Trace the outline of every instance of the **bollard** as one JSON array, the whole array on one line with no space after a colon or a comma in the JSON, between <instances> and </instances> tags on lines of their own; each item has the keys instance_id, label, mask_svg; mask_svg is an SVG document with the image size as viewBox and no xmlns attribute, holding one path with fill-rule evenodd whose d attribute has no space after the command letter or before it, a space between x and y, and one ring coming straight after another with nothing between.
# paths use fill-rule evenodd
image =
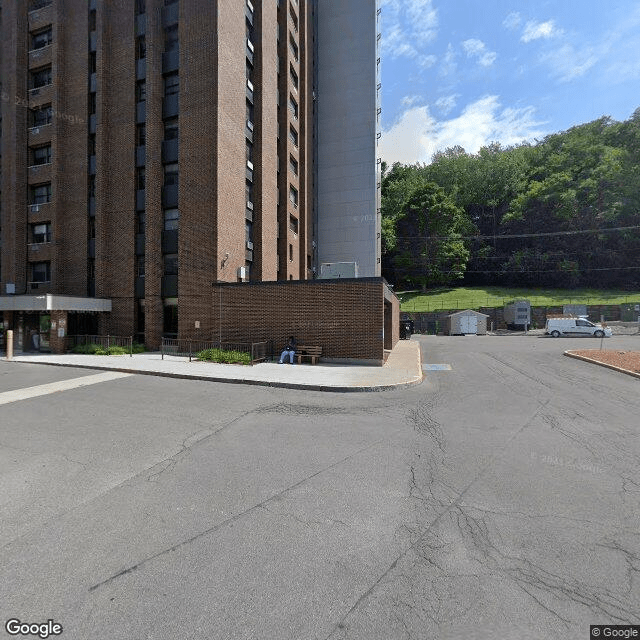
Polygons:
<instances>
[{"instance_id":1,"label":"bollard","mask_svg":"<svg viewBox=\"0 0 640 640\"><path fill-rule=\"evenodd\" d=\"M13 330L8 330L6 336L7 343L6 348L6 360L11 360L13 356Z\"/></svg>"}]
</instances>

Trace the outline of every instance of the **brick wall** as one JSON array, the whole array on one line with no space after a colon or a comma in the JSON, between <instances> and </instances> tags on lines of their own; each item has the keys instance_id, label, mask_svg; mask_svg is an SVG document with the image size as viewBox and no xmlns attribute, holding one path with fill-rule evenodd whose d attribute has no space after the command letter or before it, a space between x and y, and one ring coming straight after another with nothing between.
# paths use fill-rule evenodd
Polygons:
<instances>
[{"instance_id":1,"label":"brick wall","mask_svg":"<svg viewBox=\"0 0 640 640\"><path fill-rule=\"evenodd\" d=\"M282 348L291 334L300 344L322 345L324 358L353 359L382 363L384 359L384 330L385 282L379 278L334 281L324 280L233 284L217 284L213 286L212 305L213 336L231 342L273 340L276 352ZM390 347L398 341L398 299L391 293L390 307L395 315L391 322L392 332Z\"/></svg>"}]
</instances>

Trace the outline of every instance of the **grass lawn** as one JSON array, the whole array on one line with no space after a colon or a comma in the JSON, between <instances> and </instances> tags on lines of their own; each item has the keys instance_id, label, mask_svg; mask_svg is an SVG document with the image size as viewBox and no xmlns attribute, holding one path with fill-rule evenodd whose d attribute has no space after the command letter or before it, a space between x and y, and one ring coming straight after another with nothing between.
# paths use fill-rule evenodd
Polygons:
<instances>
[{"instance_id":1,"label":"grass lawn","mask_svg":"<svg viewBox=\"0 0 640 640\"><path fill-rule=\"evenodd\" d=\"M464 288L458 288L433 290L426 293L414 292L397 292L401 302L401 310L406 312L431 311L442 309L476 309L480 307L500 307L507 303L516 299L528 299L533 306L557 306L565 304L584 304L588 305L609 304L640 303L640 292L590 289L525 289L494 287Z\"/></svg>"}]
</instances>

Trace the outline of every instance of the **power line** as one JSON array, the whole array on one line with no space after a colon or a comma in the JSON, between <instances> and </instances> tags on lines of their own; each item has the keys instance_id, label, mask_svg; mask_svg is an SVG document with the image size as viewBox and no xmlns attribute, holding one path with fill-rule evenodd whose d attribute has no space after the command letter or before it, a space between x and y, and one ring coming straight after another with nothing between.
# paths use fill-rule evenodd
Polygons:
<instances>
[{"instance_id":1,"label":"power line","mask_svg":"<svg viewBox=\"0 0 640 640\"><path fill-rule=\"evenodd\" d=\"M596 234L614 231L619 231L640 230L640 224L635 226L619 227L613 227L597 229L566 231L547 232L541 233L517 234L494 235L452 236L431 236L427 235L405 236L396 236L396 239L411 240L415 239L424 240L489 240L542 237L576 235L583 234Z\"/></svg>"}]
</instances>

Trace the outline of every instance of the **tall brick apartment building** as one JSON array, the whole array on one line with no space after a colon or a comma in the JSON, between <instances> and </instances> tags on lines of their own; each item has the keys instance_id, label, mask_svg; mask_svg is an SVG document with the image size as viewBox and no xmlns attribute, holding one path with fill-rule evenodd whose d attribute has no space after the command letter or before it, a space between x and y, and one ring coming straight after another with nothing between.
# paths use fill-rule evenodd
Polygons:
<instances>
[{"instance_id":1,"label":"tall brick apartment building","mask_svg":"<svg viewBox=\"0 0 640 640\"><path fill-rule=\"evenodd\" d=\"M212 283L304 280L316 278L320 262L328 260L360 261L366 276L379 276L379 210L377 204L375 138L377 122L376 0L113 0L1 0L0 74L2 97L0 228L0 321L19 332L18 343L28 347L29 335L35 331L46 341L48 327L60 333L96 332L135 336L154 347L163 335L186 334L196 326L204 335L211 330ZM367 32L351 49L362 53L340 66L334 51L356 23ZM367 259L357 257L343 240L365 242ZM348 98L355 108L340 107L340 92L349 85L358 90ZM345 146L345 129L360 137L354 156ZM356 206L336 214L336 203L356 200ZM317 242L325 229L326 258ZM328 91L323 126L322 99L323 87ZM361 190L354 195L354 179Z\"/></svg>"}]
</instances>

